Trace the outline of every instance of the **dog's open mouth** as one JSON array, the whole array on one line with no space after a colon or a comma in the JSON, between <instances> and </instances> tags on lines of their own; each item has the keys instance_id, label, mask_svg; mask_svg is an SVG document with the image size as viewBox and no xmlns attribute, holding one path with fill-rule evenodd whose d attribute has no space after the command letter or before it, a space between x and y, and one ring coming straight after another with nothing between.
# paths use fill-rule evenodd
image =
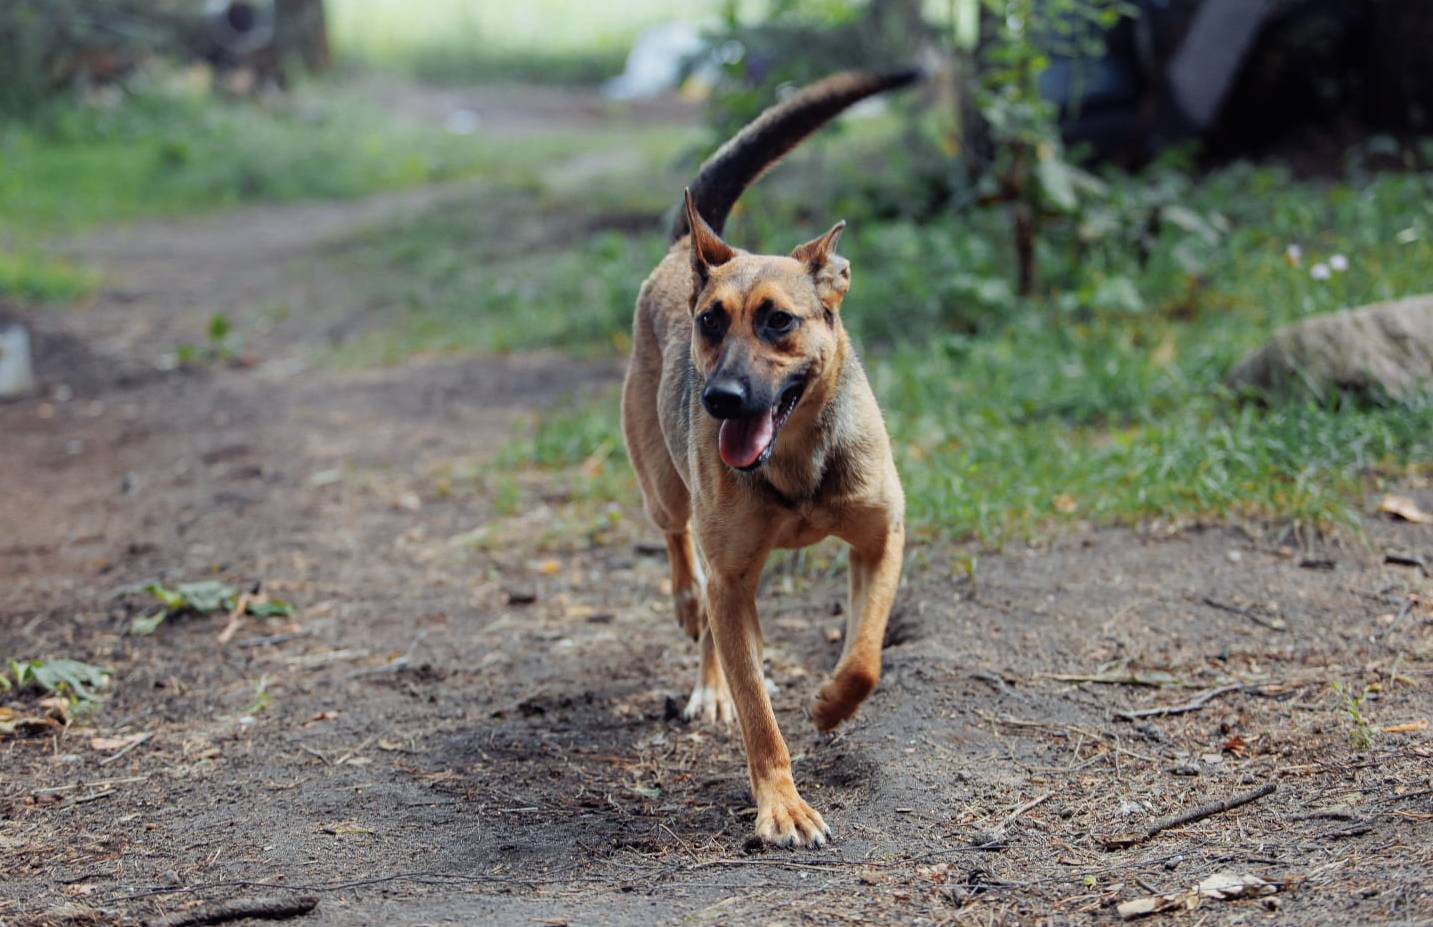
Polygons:
<instances>
[{"instance_id":1,"label":"dog's open mouth","mask_svg":"<svg viewBox=\"0 0 1433 927\"><path fill-rule=\"evenodd\" d=\"M755 470L766 462L773 450L778 432L789 416L804 392L805 382L803 377L787 387L773 406L764 412L753 415L722 420L719 433L719 453L722 461L732 468L747 471Z\"/></svg>"}]
</instances>

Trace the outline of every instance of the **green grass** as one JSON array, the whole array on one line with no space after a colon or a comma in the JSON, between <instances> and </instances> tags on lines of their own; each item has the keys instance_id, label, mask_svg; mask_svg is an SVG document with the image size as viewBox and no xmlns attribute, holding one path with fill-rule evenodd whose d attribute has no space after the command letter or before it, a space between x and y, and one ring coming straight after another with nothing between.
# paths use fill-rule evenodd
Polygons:
<instances>
[{"instance_id":1,"label":"green grass","mask_svg":"<svg viewBox=\"0 0 1433 927\"><path fill-rule=\"evenodd\" d=\"M568 84L590 84L621 72L632 39L644 27L676 19L697 23L717 17L723 4L715 0L704 0L676 5L647 0L618 3L574 3L569 0L535 0L523 3L498 3L481 0L426 0L422 4L401 0L337 0L329 4L330 27L339 57L365 66L389 69L424 80L449 83L497 81Z\"/></svg>"},{"instance_id":2,"label":"green grass","mask_svg":"<svg viewBox=\"0 0 1433 927\"><path fill-rule=\"evenodd\" d=\"M855 202L837 203L853 221L842 248L854 263L854 286L842 313L860 343L890 427L907 490L912 525L922 534L997 543L1038 533L1070 519L1123 524L1149 519L1266 518L1317 529L1353 525L1365 492L1433 461L1433 403L1377 404L1311 399L1269 407L1239 399L1221 385L1230 365L1279 326L1316 313L1433 290L1433 176L1418 174L1355 175L1342 182L1296 182L1280 169L1234 166L1195 183L1157 172L1141 179L1111 177L1109 197L1080 215L1050 220L1040 249L1042 293L1028 304L1013 298L1004 212L983 209L924 222L851 215ZM409 293L393 330L381 338L395 358L413 350L461 350L553 346L582 354L622 349L637 286L666 246L660 233L597 232L478 262L470 274L439 253L452 224L410 228L417 257L393 262L404 246L390 236L379 254L359 249L386 276L403 278ZM603 397L538 419L502 457L564 474L576 496L635 500L632 484L609 473L622 468L616 397ZM819 229L836 211L808 214L809 178L797 167L754 192L728 231L735 244L783 250ZM1127 232L1152 200L1186 209L1160 225L1141 264ZM1350 269L1321 282L1308 269L1336 253L1346 256ZM453 249L469 255L486 233L474 224ZM1284 253L1291 243L1303 247L1303 263L1291 267Z\"/></svg>"},{"instance_id":3,"label":"green grass","mask_svg":"<svg viewBox=\"0 0 1433 927\"><path fill-rule=\"evenodd\" d=\"M91 294L98 288L99 276L95 271L27 249L23 252L10 252L0 249L0 298L6 298L20 304L61 303L73 302Z\"/></svg>"},{"instance_id":4,"label":"green grass","mask_svg":"<svg viewBox=\"0 0 1433 927\"><path fill-rule=\"evenodd\" d=\"M108 108L59 100L31 120L0 129L0 230L60 229L148 216L211 210L246 202L353 196L472 173L482 167L476 146L467 140L397 124L343 93L303 94L270 106L221 100L172 88L153 88Z\"/></svg>"},{"instance_id":5,"label":"green grass","mask_svg":"<svg viewBox=\"0 0 1433 927\"><path fill-rule=\"evenodd\" d=\"M515 137L500 133L459 136L395 117L364 98L362 88L331 82L300 87L293 95L264 103L221 99L160 74L138 82L135 94L102 104L56 99L28 119L0 125L0 296L24 303L73 301L96 289L96 273L43 255L43 237L105 223L220 210L244 204L359 197L384 190L468 177L481 178L512 192L533 189L548 166L631 143L618 129L608 134L561 132ZM691 138L679 132L667 135L665 144L690 144L669 139Z\"/></svg>"}]
</instances>

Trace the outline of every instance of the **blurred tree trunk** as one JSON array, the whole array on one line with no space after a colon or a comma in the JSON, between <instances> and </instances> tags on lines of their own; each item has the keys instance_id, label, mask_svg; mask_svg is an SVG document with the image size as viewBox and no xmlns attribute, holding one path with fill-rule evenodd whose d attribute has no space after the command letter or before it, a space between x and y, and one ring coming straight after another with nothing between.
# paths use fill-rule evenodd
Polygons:
<instances>
[{"instance_id":1,"label":"blurred tree trunk","mask_svg":"<svg viewBox=\"0 0 1433 927\"><path fill-rule=\"evenodd\" d=\"M277 0L275 8L276 28L276 41L281 57L297 56L307 71L316 72L328 69L332 63L331 50L329 44L324 0Z\"/></svg>"}]
</instances>

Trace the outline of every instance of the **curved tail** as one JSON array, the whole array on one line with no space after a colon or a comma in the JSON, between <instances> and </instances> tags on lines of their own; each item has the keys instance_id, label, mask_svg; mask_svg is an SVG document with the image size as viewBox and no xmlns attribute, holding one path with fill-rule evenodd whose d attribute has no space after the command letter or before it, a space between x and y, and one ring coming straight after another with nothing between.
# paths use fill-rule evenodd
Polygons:
<instances>
[{"instance_id":1,"label":"curved tail","mask_svg":"<svg viewBox=\"0 0 1433 927\"><path fill-rule=\"evenodd\" d=\"M719 234L732 207L745 189L806 137L854 104L870 96L910 84L922 75L918 69L884 73L851 71L837 73L805 87L790 97L766 109L704 162L690 188L698 212ZM674 241L689 232L685 211L679 210L671 232Z\"/></svg>"}]
</instances>

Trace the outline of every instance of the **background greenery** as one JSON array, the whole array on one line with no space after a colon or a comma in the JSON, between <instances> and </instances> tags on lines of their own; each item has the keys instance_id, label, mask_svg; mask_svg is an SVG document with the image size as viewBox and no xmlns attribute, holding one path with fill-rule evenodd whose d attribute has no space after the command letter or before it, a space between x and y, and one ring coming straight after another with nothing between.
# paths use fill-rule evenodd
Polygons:
<instances>
[{"instance_id":1,"label":"background greenery","mask_svg":"<svg viewBox=\"0 0 1433 927\"><path fill-rule=\"evenodd\" d=\"M1233 362L1282 324L1340 307L1427 291L1433 281L1433 174L1369 172L1363 166L1382 139L1352 152L1334 177L1298 179L1277 162L1198 168L1189 151L1174 151L1140 174L1076 168L1056 146L1019 169L1033 171L1033 285L1022 296L1010 202L995 196L1015 145L1048 146L1049 113L1025 113L980 170L963 173L945 146L955 121L914 92L882 114L848 119L811 143L746 197L727 228L731 241L746 248L782 251L844 217L855 282L842 316L858 340L890 423L918 532L996 542L1040 532L1059 521L1262 517L1299 528L1349 525L1369 488L1427 467L1433 447L1433 406L1340 400L1267 406L1228 394L1220 382ZM416 355L555 349L586 357L622 356L637 286L665 250L664 216L698 161L742 115L772 99L781 73L744 81L740 67L728 70L707 125L632 121L614 104L604 125L455 135L384 105L365 72L379 69L422 79L589 82L614 71L631 36L669 13L661 5L423 4L421 14L393 0L334 0L334 42L346 70L277 98L225 100L185 71L149 71L120 92L54 99L0 128L0 298L22 303L77 300L99 283L94 273L48 256L45 238L99 223L223 208L237 203L356 196L407 185L470 178L471 192L407 223L355 237L326 256L362 283L377 320L336 347L335 363L399 363ZM577 497L597 502L636 500L616 428L616 396L600 396L535 419L500 461L531 460L568 478ZM793 34L843 26L860 3L775 4L764 12ZM734 10L716 27L739 39L757 12ZM1349 269L1320 281L1308 268L1338 253ZM680 15L698 21L721 10L717 3L687 6ZM1029 55L1011 67L1041 68Z\"/></svg>"}]
</instances>

